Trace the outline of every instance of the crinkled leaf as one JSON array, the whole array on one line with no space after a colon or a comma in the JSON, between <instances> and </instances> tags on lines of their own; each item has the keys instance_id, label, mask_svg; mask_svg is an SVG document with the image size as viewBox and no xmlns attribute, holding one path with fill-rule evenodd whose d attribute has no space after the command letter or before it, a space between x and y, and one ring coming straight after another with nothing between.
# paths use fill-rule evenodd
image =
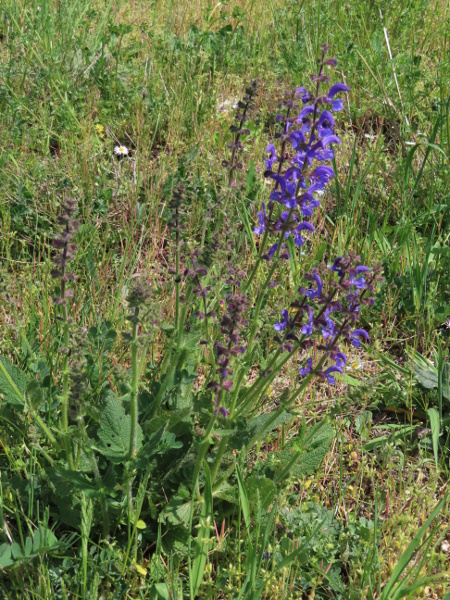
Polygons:
<instances>
[{"instance_id":1,"label":"crinkled leaf","mask_svg":"<svg viewBox=\"0 0 450 600\"><path fill-rule=\"evenodd\" d=\"M421 385L427 389L434 389L438 387L438 375L437 370L430 368L425 368L415 362L414 365L414 375Z\"/></svg>"},{"instance_id":2,"label":"crinkled leaf","mask_svg":"<svg viewBox=\"0 0 450 600\"><path fill-rule=\"evenodd\" d=\"M10 362L7 358L0 356L0 391L4 396L4 402L15 405L23 406L24 394L29 381L25 373Z\"/></svg>"},{"instance_id":3,"label":"crinkled leaf","mask_svg":"<svg viewBox=\"0 0 450 600\"><path fill-rule=\"evenodd\" d=\"M191 509L191 501L186 502L177 497L173 497L169 502L160 516L160 520L164 522L166 520L173 525L183 525L187 527L189 525Z\"/></svg>"},{"instance_id":4,"label":"crinkled leaf","mask_svg":"<svg viewBox=\"0 0 450 600\"><path fill-rule=\"evenodd\" d=\"M237 431L230 439L230 449L239 450L250 442L257 433L259 431L264 431L264 437L268 433L292 418L292 414L284 410L271 425L269 429L265 432L265 425L272 417L272 413L263 414L249 420L246 424L246 428L241 431Z\"/></svg>"},{"instance_id":5,"label":"crinkled leaf","mask_svg":"<svg viewBox=\"0 0 450 600\"><path fill-rule=\"evenodd\" d=\"M100 426L98 433L99 442L95 448L114 463L120 463L126 460L129 452L131 423L131 416L126 414L125 410L120 401L112 392L106 396L101 413ZM143 439L142 430L138 424L137 449L141 447Z\"/></svg>"},{"instance_id":6,"label":"crinkled leaf","mask_svg":"<svg viewBox=\"0 0 450 600\"><path fill-rule=\"evenodd\" d=\"M259 503L263 509L267 509L276 496L277 489L272 480L266 477L252 476L246 480L245 484L247 489L250 505L258 506Z\"/></svg>"},{"instance_id":7,"label":"crinkled leaf","mask_svg":"<svg viewBox=\"0 0 450 600\"><path fill-rule=\"evenodd\" d=\"M25 406L25 411L29 408L37 409L42 401L43 399L43 391L40 384L38 380L31 380L28 384L25 390L24 396Z\"/></svg>"},{"instance_id":8,"label":"crinkled leaf","mask_svg":"<svg viewBox=\"0 0 450 600\"><path fill-rule=\"evenodd\" d=\"M273 478L276 485L291 475L298 478L314 473L321 465L328 451L335 434L332 426L328 423L321 423L317 433L313 432L305 447L303 443L299 445L296 440L290 441L282 451L271 454L265 466L264 474L268 477Z\"/></svg>"}]
</instances>

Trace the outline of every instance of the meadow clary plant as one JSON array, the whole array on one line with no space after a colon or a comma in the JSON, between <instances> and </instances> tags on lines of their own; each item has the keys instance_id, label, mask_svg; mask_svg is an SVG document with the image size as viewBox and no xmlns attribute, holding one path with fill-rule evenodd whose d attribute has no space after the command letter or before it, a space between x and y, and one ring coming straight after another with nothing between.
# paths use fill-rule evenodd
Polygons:
<instances>
[{"instance_id":1,"label":"meadow clary plant","mask_svg":"<svg viewBox=\"0 0 450 600\"><path fill-rule=\"evenodd\" d=\"M260 477L244 458L275 429L292 419L295 402L315 376L334 386L336 377L345 371L348 343L357 348L369 340L369 333L357 325L363 306L371 304L379 269L366 267L354 253L315 267L303 276L296 297L282 307L280 319L263 327L261 313L271 296L276 301L275 271L289 258L288 248L304 246L306 237L314 233L314 211L319 207L319 197L335 174L329 162L334 159L333 146L339 144L333 115L343 107L339 94L350 89L341 83L330 85L324 67L337 65L335 58L326 58L328 47L323 45L317 75L313 76L314 93L300 87L285 96L284 111L276 117L275 142L268 145L264 176L273 181L273 189L258 214L255 233L260 240L253 267L249 275L233 252L234 234L232 227L223 232L204 227L201 243L193 249L188 242L188 202L192 189L184 165L171 189L169 232L174 237L173 268L168 271L175 301L172 322L162 324L156 316L152 287L135 280L126 296L129 330L118 339L118 323L102 323L94 305L84 322L99 325L76 337L78 315L71 307L74 287L70 264L77 250L77 200L66 199L59 222L63 228L52 243L58 252L52 274L58 286L54 301L60 360L55 362L49 385L33 380L35 402L29 405L45 438L40 441L52 465L41 485L48 487L52 513L69 526L87 512L87 497L99 507L96 544L114 537L122 564L122 577L131 563L137 564L146 547L156 547L154 560L176 551L189 564L191 598L198 597L210 548L210 525L216 516L234 514L229 504L239 504L248 476L267 508L289 483L291 469L314 438L320 448L312 465L317 469L334 435L330 425L326 436L315 438L320 424L299 441L300 450L279 458L278 474ZM254 106L258 85L254 80L237 106L236 124L231 127L230 159L222 163L227 170L224 197L240 199L239 178L242 138L251 132L244 127ZM275 403L266 408L267 392L288 361L299 360L298 375L288 394L275 390ZM120 343L123 352L113 366L107 356L115 343ZM58 401L45 405L41 398L44 387ZM120 161L129 151L122 146L113 149ZM148 330L158 330L158 337L149 341ZM231 203L221 214L234 210ZM45 421L38 413L45 409Z\"/></svg>"}]
</instances>

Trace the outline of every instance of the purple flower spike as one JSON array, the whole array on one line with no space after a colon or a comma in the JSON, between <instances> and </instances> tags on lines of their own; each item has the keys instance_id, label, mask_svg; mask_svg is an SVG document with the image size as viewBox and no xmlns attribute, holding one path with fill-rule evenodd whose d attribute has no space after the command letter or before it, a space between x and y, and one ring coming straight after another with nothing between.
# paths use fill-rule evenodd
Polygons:
<instances>
[{"instance_id":1,"label":"purple flower spike","mask_svg":"<svg viewBox=\"0 0 450 600\"><path fill-rule=\"evenodd\" d=\"M330 385L334 385L335 383L335 379L333 375L330 374L336 372L342 374L342 372L343 372L341 368L337 366L333 366L331 367L330 367L325 371L324 376L327 380Z\"/></svg>"},{"instance_id":2,"label":"purple flower spike","mask_svg":"<svg viewBox=\"0 0 450 600\"><path fill-rule=\"evenodd\" d=\"M286 326L288 322L288 312L285 308L281 313L281 316L282 320L274 325L274 329L279 332L280 332L285 329Z\"/></svg>"},{"instance_id":3,"label":"purple flower spike","mask_svg":"<svg viewBox=\"0 0 450 600\"><path fill-rule=\"evenodd\" d=\"M362 265L360 266L358 266L354 269L357 274L362 272L366 272L370 271L370 268L366 266Z\"/></svg>"},{"instance_id":4,"label":"purple flower spike","mask_svg":"<svg viewBox=\"0 0 450 600\"><path fill-rule=\"evenodd\" d=\"M304 376L311 372L312 366L312 358L308 358L306 362L304 367L300 368L299 371L299 375Z\"/></svg>"},{"instance_id":5,"label":"purple flower spike","mask_svg":"<svg viewBox=\"0 0 450 600\"><path fill-rule=\"evenodd\" d=\"M360 337L365 339L369 344L370 342L370 337L368 333L365 330L361 329L357 329L351 333L350 338L352 341L352 345L355 347L359 347L361 346L361 342Z\"/></svg>"}]
</instances>

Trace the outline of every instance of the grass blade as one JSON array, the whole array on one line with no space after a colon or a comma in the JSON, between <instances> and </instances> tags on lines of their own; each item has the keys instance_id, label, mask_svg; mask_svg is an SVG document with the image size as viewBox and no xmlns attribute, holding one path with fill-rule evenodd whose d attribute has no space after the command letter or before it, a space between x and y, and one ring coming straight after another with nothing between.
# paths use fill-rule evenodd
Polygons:
<instances>
[{"instance_id":1,"label":"grass blade","mask_svg":"<svg viewBox=\"0 0 450 600\"><path fill-rule=\"evenodd\" d=\"M422 538L432 522L440 512L446 499L444 497L437 505L427 520L418 531L409 545L400 558L389 580L385 586L381 595L380 600L387 600L392 597L391 594L395 585L413 557L414 553L418 550L422 543ZM398 591L396 590L396 596Z\"/></svg>"}]
</instances>

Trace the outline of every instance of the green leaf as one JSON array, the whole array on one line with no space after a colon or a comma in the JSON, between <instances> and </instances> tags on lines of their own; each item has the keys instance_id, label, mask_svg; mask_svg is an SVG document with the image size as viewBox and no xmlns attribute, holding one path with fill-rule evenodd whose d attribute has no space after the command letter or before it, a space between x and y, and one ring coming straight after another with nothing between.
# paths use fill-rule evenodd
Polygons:
<instances>
[{"instance_id":1,"label":"green leaf","mask_svg":"<svg viewBox=\"0 0 450 600\"><path fill-rule=\"evenodd\" d=\"M273 417L272 413L263 414L248 420L245 424L246 429L236 432L230 439L230 449L240 450L252 440L256 436L259 431L263 432L261 437L265 437L268 433L292 418L292 414L286 411L283 411L270 426L266 431L265 427L266 423ZM258 436L256 440L257 442L260 438Z\"/></svg>"},{"instance_id":2,"label":"green leaf","mask_svg":"<svg viewBox=\"0 0 450 600\"><path fill-rule=\"evenodd\" d=\"M434 389L438 387L438 375L437 370L424 368L416 363L414 365L414 375L421 385L427 389Z\"/></svg>"},{"instance_id":3,"label":"green leaf","mask_svg":"<svg viewBox=\"0 0 450 600\"><path fill-rule=\"evenodd\" d=\"M210 470L205 460L204 464L205 480L204 496L200 518L200 525L194 548L194 559L190 576L191 590L191 598L195 598L199 590L203 580L208 552L210 534L213 523L213 502Z\"/></svg>"},{"instance_id":4,"label":"green leaf","mask_svg":"<svg viewBox=\"0 0 450 600\"><path fill-rule=\"evenodd\" d=\"M120 401L111 391L106 397L101 413L100 426L98 433L100 442L95 448L113 462L118 464L123 462L127 459L130 441L131 421L131 416L126 414L125 410ZM138 425L137 450L141 447L143 439L142 429Z\"/></svg>"},{"instance_id":5,"label":"green leaf","mask_svg":"<svg viewBox=\"0 0 450 600\"><path fill-rule=\"evenodd\" d=\"M236 467L236 472L238 483L239 493L242 511L245 523L248 531L250 527L250 511L247 491L241 470L237 464Z\"/></svg>"},{"instance_id":6,"label":"green leaf","mask_svg":"<svg viewBox=\"0 0 450 600\"><path fill-rule=\"evenodd\" d=\"M434 408L429 408L427 412L428 412L429 417L432 436L432 440L434 459L435 459L436 471L438 471L438 459L439 445L440 427L440 423L439 412Z\"/></svg>"},{"instance_id":7,"label":"green leaf","mask_svg":"<svg viewBox=\"0 0 450 600\"><path fill-rule=\"evenodd\" d=\"M24 402L24 394L29 381L27 377L23 372L4 357L0 356L0 391L4 396L4 402L7 403L19 406L23 406Z\"/></svg>"},{"instance_id":8,"label":"green leaf","mask_svg":"<svg viewBox=\"0 0 450 600\"><path fill-rule=\"evenodd\" d=\"M442 376L442 395L448 400L450 400L450 363L446 362L443 367Z\"/></svg>"},{"instance_id":9,"label":"green leaf","mask_svg":"<svg viewBox=\"0 0 450 600\"><path fill-rule=\"evenodd\" d=\"M3 543L5 544L0 545L0 571L3 567L4 568L13 564L14 562L11 557L11 547L9 544Z\"/></svg>"},{"instance_id":10,"label":"green leaf","mask_svg":"<svg viewBox=\"0 0 450 600\"><path fill-rule=\"evenodd\" d=\"M266 477L252 476L246 480L246 487L250 504L251 505L257 504L256 506L260 503L263 508L267 509L276 496L277 489L272 480Z\"/></svg>"},{"instance_id":11,"label":"green leaf","mask_svg":"<svg viewBox=\"0 0 450 600\"><path fill-rule=\"evenodd\" d=\"M169 502L161 513L159 519L160 521L165 522L166 520L173 525L182 525L187 527L189 523L191 510L191 500L186 502L177 496L171 498Z\"/></svg>"},{"instance_id":12,"label":"green leaf","mask_svg":"<svg viewBox=\"0 0 450 600\"><path fill-rule=\"evenodd\" d=\"M278 453L272 455L275 461L282 463L277 465L275 470L276 474L274 481L277 485L287 478L291 475L298 478L316 472L322 463L328 451L335 434L332 426L328 423L324 421L317 424L308 434L305 439L301 441L301 447L297 444L295 440L288 444L284 450Z\"/></svg>"},{"instance_id":13,"label":"green leaf","mask_svg":"<svg viewBox=\"0 0 450 600\"><path fill-rule=\"evenodd\" d=\"M150 590L150 597L156 600L170 600L170 590L167 584L163 583L154 584Z\"/></svg>"},{"instance_id":14,"label":"green leaf","mask_svg":"<svg viewBox=\"0 0 450 600\"><path fill-rule=\"evenodd\" d=\"M25 407L25 411L30 407L34 409L38 408L43 399L43 391L40 384L38 380L31 380L28 384L25 390L24 397Z\"/></svg>"}]
</instances>

